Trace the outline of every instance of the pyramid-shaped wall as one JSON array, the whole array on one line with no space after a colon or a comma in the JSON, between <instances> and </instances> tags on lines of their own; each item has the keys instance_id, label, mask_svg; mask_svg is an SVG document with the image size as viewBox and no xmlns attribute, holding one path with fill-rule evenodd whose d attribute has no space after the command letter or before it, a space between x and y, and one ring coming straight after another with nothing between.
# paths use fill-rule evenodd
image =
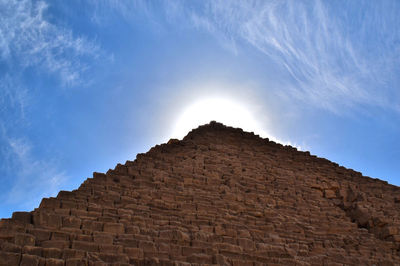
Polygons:
<instances>
[{"instance_id":1,"label":"pyramid-shaped wall","mask_svg":"<svg viewBox=\"0 0 400 266\"><path fill-rule=\"evenodd\" d=\"M213 122L189 133L182 141L172 140L167 144L158 145L145 154L139 154L134 162L129 161L104 174L96 173L73 192L61 191L56 198L44 198L39 207L31 212L15 212L11 219L0 220L0 265L199 265L209 264L228 265L399 265L400 231L400 189L380 180L364 177L359 173L342 167L325 159L315 157L291 147L281 145L248 133Z\"/></svg>"}]
</instances>

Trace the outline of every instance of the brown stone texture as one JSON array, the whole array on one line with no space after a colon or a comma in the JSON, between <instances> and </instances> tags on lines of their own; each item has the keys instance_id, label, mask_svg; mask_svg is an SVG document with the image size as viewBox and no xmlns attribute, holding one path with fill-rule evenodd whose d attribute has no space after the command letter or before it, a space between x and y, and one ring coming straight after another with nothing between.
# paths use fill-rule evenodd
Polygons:
<instances>
[{"instance_id":1,"label":"brown stone texture","mask_svg":"<svg viewBox=\"0 0 400 266\"><path fill-rule=\"evenodd\" d=\"M167 144L157 145L145 154L138 154L136 160L120 164L105 174L95 173L75 191L60 191L57 197L43 199L39 207L31 212L15 212L11 218L0 220L0 265L202 265L206 264L223 265L400 265L400 188L379 180L366 177L354 171L288 146L283 146L253 134L212 122L191 131L182 141L172 140Z\"/></svg>"}]
</instances>

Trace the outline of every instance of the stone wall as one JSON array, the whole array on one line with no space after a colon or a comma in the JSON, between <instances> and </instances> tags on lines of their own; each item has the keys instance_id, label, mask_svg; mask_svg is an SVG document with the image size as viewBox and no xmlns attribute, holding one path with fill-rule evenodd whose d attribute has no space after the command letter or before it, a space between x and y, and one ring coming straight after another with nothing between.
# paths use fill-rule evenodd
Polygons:
<instances>
[{"instance_id":1,"label":"stone wall","mask_svg":"<svg viewBox=\"0 0 400 266\"><path fill-rule=\"evenodd\" d=\"M232 265L399 265L400 231L400 189L380 180L364 177L359 173L288 146L283 146L249 133L212 122L189 133L182 141L172 140L167 144L157 145L145 154L138 154L137 159L116 167L105 174L95 173L75 191L60 191L57 197L43 199L39 207L31 212L15 212L11 219L0 220L0 265L191 265L207 264Z\"/></svg>"}]
</instances>

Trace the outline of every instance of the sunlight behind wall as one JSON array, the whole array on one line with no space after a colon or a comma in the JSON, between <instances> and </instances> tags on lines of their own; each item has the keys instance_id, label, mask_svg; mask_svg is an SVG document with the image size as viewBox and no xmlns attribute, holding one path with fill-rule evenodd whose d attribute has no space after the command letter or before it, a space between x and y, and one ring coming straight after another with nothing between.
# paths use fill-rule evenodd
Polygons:
<instances>
[{"instance_id":1,"label":"sunlight behind wall","mask_svg":"<svg viewBox=\"0 0 400 266\"><path fill-rule=\"evenodd\" d=\"M235 100L219 97L221 98L207 98L201 99L189 105L177 119L172 133L172 137L181 139L191 130L198 127L200 125L206 124L213 120L220 122L228 126L237 127L241 128L246 131L253 132L263 137L269 137L267 132L251 112L251 108L239 103Z\"/></svg>"}]
</instances>

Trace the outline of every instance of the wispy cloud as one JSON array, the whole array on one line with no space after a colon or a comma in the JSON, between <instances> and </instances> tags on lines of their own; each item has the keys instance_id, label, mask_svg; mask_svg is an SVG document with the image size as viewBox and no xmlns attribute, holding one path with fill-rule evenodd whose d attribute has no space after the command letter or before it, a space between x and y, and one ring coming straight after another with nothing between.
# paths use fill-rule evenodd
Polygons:
<instances>
[{"instance_id":1,"label":"wispy cloud","mask_svg":"<svg viewBox=\"0 0 400 266\"><path fill-rule=\"evenodd\" d=\"M81 73L87 69L88 65L84 63L86 58L96 59L100 50L99 46L94 42L89 40L83 36L75 36L70 29L51 23L45 15L48 5L43 1L17 0L0 0L0 61L8 65L11 71L19 71L32 66L42 68L43 71L58 75L62 83L67 86L76 84L80 81Z\"/></svg>"},{"instance_id":2,"label":"wispy cloud","mask_svg":"<svg viewBox=\"0 0 400 266\"><path fill-rule=\"evenodd\" d=\"M34 1L28 0L0 0L0 157L2 161L0 168L0 182L2 186L8 187L9 192L1 194L0 199L4 207L11 206L28 210L36 207L42 197L49 196L57 192L66 180L66 173L58 168L56 158L48 159L38 154L33 143L30 138L29 131L30 126L29 111L35 99L31 83L49 76L53 76L65 87L80 85L90 82L85 75L88 71L104 54L99 45L86 37L75 34L72 28L48 12L50 6L43 0Z\"/></svg>"},{"instance_id":3,"label":"wispy cloud","mask_svg":"<svg viewBox=\"0 0 400 266\"><path fill-rule=\"evenodd\" d=\"M40 199L44 197L54 196L60 189L62 185L66 182L67 178L65 173L57 169L57 162L53 160L48 161L36 159L32 150L32 146L27 139L21 138L11 138L6 135L5 128L1 125L1 134L0 138L1 146L0 153L3 160L2 166L8 169L0 169L3 177L9 177L9 189L7 193L2 195L0 199L5 204L12 205L24 210L31 210L38 206Z\"/></svg>"},{"instance_id":4,"label":"wispy cloud","mask_svg":"<svg viewBox=\"0 0 400 266\"><path fill-rule=\"evenodd\" d=\"M358 32L364 38L375 38L367 35L369 30L374 35L374 29L365 27L360 17L342 18L334 15L323 2L317 0L306 4L300 1L208 1L204 6L201 13L196 12L192 14L193 23L197 26L202 26L216 36L225 35L229 40L244 41L250 44L271 59L289 74L292 80L286 83L280 94L293 97L304 102L336 112L340 112L341 107L362 104L374 105L384 107L393 107L388 91L382 91L380 84L387 74L379 75L383 71L395 71L394 64L390 70L387 65L399 50L383 50L378 57L368 57L364 54L365 50L363 42L368 39L354 39L349 31L358 29L348 28L348 24L357 23L353 27L364 26L358 30L366 32ZM375 18L384 14L371 13ZM384 41L394 41L389 39Z\"/></svg>"},{"instance_id":5,"label":"wispy cloud","mask_svg":"<svg viewBox=\"0 0 400 266\"><path fill-rule=\"evenodd\" d=\"M0 117L5 122L6 117L13 119L13 123L17 123L19 119L20 121L25 119L26 108L29 103L29 97L28 90L14 79L13 77L8 74L4 74L4 76L0 76Z\"/></svg>"},{"instance_id":6,"label":"wispy cloud","mask_svg":"<svg viewBox=\"0 0 400 266\"><path fill-rule=\"evenodd\" d=\"M149 1L137 0L124 1L116 0L88 0L87 2L91 21L99 25L103 24L107 24L111 20L116 18L120 20L130 21L142 14L147 19L154 22L154 15L152 11L155 4Z\"/></svg>"},{"instance_id":7,"label":"wispy cloud","mask_svg":"<svg viewBox=\"0 0 400 266\"><path fill-rule=\"evenodd\" d=\"M317 0L313 1L239 1L207 0L195 5L190 2L181 2L178 9L175 2L169 10L175 10L175 16L185 16L187 21L195 27L209 32L235 54L245 42L256 49L285 73L289 78L285 81L280 81L282 85L278 94L284 98L293 100L316 107L327 109L336 113L342 112L344 107L355 108L365 105L394 109L400 111L398 102L400 95L396 91L396 85L400 81L395 77L400 64L398 60L399 49L397 44L400 40L399 31L393 31L393 25L400 23L394 10L399 9L395 2L377 3L373 6L366 2L360 2L355 7L350 3L338 3L330 5L326 2ZM347 4L347 8L342 8L340 4ZM368 20L363 19L368 16Z\"/></svg>"}]
</instances>

